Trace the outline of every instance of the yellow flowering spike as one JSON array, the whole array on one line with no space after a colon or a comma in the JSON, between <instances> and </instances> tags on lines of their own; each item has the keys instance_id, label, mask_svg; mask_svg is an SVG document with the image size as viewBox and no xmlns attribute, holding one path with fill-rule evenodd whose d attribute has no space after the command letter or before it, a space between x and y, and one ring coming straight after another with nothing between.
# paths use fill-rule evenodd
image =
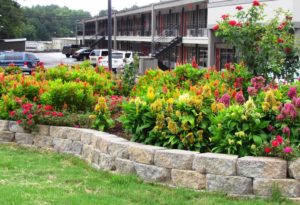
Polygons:
<instances>
[{"instance_id":1,"label":"yellow flowering spike","mask_svg":"<svg viewBox=\"0 0 300 205\"><path fill-rule=\"evenodd\" d=\"M148 100L152 102L153 100L154 102L155 96L154 89L151 87L148 88L147 96Z\"/></svg>"},{"instance_id":2,"label":"yellow flowering spike","mask_svg":"<svg viewBox=\"0 0 300 205\"><path fill-rule=\"evenodd\" d=\"M169 131L173 134L176 134L180 131L179 130L177 126L176 122L174 122L171 118L167 118L168 123L168 127Z\"/></svg>"},{"instance_id":3,"label":"yellow flowering spike","mask_svg":"<svg viewBox=\"0 0 300 205\"><path fill-rule=\"evenodd\" d=\"M157 99L155 102L150 105L151 110L154 112L160 112L161 111L163 107L163 103L161 99Z\"/></svg>"}]
</instances>

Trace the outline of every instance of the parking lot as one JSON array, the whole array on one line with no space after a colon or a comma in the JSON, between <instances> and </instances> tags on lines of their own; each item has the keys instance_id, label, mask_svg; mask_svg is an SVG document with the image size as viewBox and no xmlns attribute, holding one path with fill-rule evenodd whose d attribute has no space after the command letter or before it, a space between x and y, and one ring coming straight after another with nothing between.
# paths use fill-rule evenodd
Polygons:
<instances>
[{"instance_id":1,"label":"parking lot","mask_svg":"<svg viewBox=\"0 0 300 205\"><path fill-rule=\"evenodd\" d=\"M67 64L69 65L73 65L81 63L81 61L77 61L76 59L70 58L66 58L66 56L59 52L51 52L47 53L35 53L35 55L39 58L41 62L43 62L46 68L54 67L55 66L60 64L61 63Z\"/></svg>"}]
</instances>

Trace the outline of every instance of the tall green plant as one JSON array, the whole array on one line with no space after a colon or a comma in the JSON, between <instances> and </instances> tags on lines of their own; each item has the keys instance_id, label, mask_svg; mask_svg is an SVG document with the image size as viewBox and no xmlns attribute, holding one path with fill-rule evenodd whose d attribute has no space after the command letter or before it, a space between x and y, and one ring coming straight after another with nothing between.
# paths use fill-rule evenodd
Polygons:
<instances>
[{"instance_id":1,"label":"tall green plant","mask_svg":"<svg viewBox=\"0 0 300 205\"><path fill-rule=\"evenodd\" d=\"M238 11L236 15L231 16L227 14L223 15L221 21L213 29L217 37L219 37L227 43L231 44L236 50L236 54L239 59L245 62L251 72L255 75L262 75L266 78L274 77L285 78L292 78L294 73L296 72L297 64L294 63L295 59L291 55L295 56L294 39L292 17L286 12L282 10L277 10L275 16L271 19L267 21L264 11L265 5L257 1L253 1L253 5L246 11L240 6L235 7ZM290 59L294 59L292 64Z\"/></svg>"}]
</instances>

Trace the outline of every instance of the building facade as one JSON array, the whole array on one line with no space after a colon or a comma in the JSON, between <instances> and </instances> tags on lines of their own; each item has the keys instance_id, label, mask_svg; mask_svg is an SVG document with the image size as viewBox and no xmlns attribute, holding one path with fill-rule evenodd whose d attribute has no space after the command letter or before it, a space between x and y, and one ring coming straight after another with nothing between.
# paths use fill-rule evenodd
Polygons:
<instances>
[{"instance_id":1,"label":"building facade","mask_svg":"<svg viewBox=\"0 0 300 205\"><path fill-rule=\"evenodd\" d=\"M136 9L121 11L114 14L112 19L113 31L113 45L114 49L123 50L129 50L142 52L146 55L153 54L158 60L162 64L169 68L174 67L175 63L190 63L194 58L199 66L205 67L216 65L219 69L225 63L229 61L233 58L234 52L231 47L223 43L215 37L211 29L219 21L222 14L234 14L236 11L235 7L240 4L245 8L252 6L252 0L171 0L140 7ZM97 17L80 22L78 26L77 39L83 45L90 45L98 41L98 48L107 48L107 25L108 23L107 16L102 17ZM268 17L272 17L276 9L281 8L291 12L295 26L296 35L300 38L300 0L261 0L266 6L266 13Z\"/></svg>"}]
</instances>

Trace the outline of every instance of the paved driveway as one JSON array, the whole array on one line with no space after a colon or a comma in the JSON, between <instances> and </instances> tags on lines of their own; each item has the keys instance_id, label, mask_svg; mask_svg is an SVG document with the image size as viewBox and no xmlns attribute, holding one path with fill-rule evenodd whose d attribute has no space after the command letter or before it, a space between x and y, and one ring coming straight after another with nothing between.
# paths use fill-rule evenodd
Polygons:
<instances>
[{"instance_id":1,"label":"paved driveway","mask_svg":"<svg viewBox=\"0 0 300 205\"><path fill-rule=\"evenodd\" d=\"M41 62L43 62L46 68L55 67L53 66L59 65L62 61L65 65L66 64L72 65L81 63L83 61L77 61L76 59L70 58L66 58L66 56L61 53L57 52L52 52L50 53L35 53L35 55L39 58Z\"/></svg>"}]
</instances>

